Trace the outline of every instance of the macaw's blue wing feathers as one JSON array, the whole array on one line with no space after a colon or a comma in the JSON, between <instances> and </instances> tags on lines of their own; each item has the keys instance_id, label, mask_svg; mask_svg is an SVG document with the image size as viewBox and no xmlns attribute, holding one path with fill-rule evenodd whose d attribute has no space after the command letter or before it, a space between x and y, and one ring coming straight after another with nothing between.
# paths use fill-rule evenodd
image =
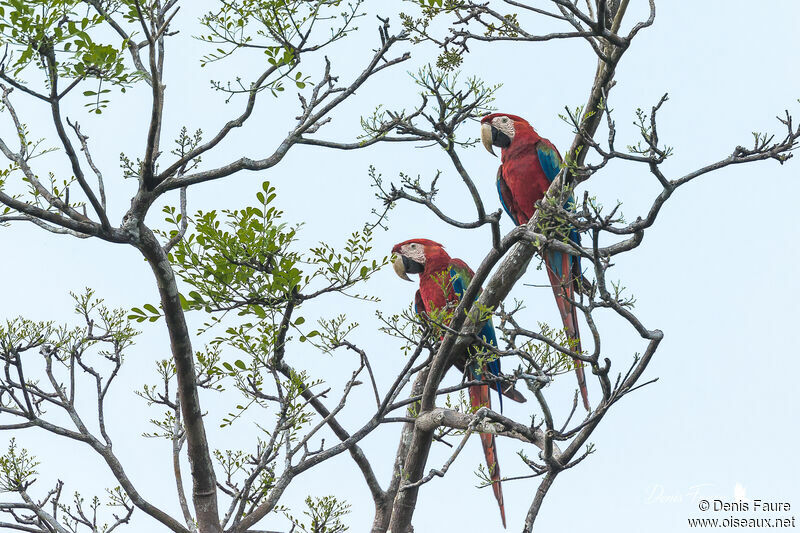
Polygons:
<instances>
[{"instance_id":1,"label":"macaw's blue wing feathers","mask_svg":"<svg viewBox=\"0 0 800 533\"><path fill-rule=\"evenodd\" d=\"M415 314L420 314L425 312L424 302L423 302L421 294L418 289L415 294L414 303L414 310Z\"/></svg>"},{"instance_id":2,"label":"macaw's blue wing feathers","mask_svg":"<svg viewBox=\"0 0 800 533\"><path fill-rule=\"evenodd\" d=\"M449 271L454 291L460 300L463 296L474 274L470 268L461 260L453 259L451 263ZM501 377L501 364L499 358L495 357L481 368L474 364L470 364L469 370L473 379L482 379L483 373L488 373L495 377ZM493 387L498 391L501 414L503 410L503 394L517 402L523 403L527 400L513 387L513 382L504 384L499 381L495 381ZM481 330L480 335L485 342L494 346L499 346L492 321L490 317L484 324ZM488 351L477 345L471 348L469 355L473 356L485 351L484 359L492 357ZM479 290L475 299L481 294Z\"/></svg>"},{"instance_id":3,"label":"macaw's blue wing feathers","mask_svg":"<svg viewBox=\"0 0 800 533\"><path fill-rule=\"evenodd\" d=\"M492 320L490 319L485 322L481 330L480 335L485 342L497 348L498 344ZM495 377L500 377L501 372L500 359L496 357L486 364L486 370ZM501 383L500 381L496 381L493 388L497 390L499 398L500 410L502 414L503 411L503 400L502 396L503 392ZM487 352L485 356L489 357L492 355Z\"/></svg>"},{"instance_id":4,"label":"macaw's blue wing feathers","mask_svg":"<svg viewBox=\"0 0 800 533\"><path fill-rule=\"evenodd\" d=\"M458 268L456 264L450 264L449 273L453 289L458 298L459 302L462 298L471 280L471 276L468 276L468 272L463 268Z\"/></svg>"},{"instance_id":5,"label":"macaw's blue wing feathers","mask_svg":"<svg viewBox=\"0 0 800 533\"><path fill-rule=\"evenodd\" d=\"M510 207L512 200L513 202L511 191L504 179L502 172L502 166L498 170L496 184L502 207L512 220L516 226L520 224L520 223L513 213Z\"/></svg>"},{"instance_id":6,"label":"macaw's blue wing feathers","mask_svg":"<svg viewBox=\"0 0 800 533\"><path fill-rule=\"evenodd\" d=\"M580 265L580 256L576 255L574 256L570 255L570 268L573 281L576 282L582 278L582 271ZM568 236L571 242L580 245L580 235L575 227L571 227ZM575 209L575 203L571 195L564 207L573 212Z\"/></svg>"},{"instance_id":7,"label":"macaw's blue wing feathers","mask_svg":"<svg viewBox=\"0 0 800 533\"><path fill-rule=\"evenodd\" d=\"M548 181L552 182L561 170L561 158L554 146L544 139L540 139L536 144L537 153L540 165L546 176Z\"/></svg>"}]
</instances>

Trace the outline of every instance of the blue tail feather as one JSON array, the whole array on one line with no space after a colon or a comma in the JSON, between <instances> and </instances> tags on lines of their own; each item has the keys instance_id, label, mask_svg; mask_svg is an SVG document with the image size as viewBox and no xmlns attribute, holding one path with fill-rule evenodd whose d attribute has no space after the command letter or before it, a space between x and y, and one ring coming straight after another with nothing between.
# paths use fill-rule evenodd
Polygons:
<instances>
[{"instance_id":1,"label":"blue tail feather","mask_svg":"<svg viewBox=\"0 0 800 533\"><path fill-rule=\"evenodd\" d=\"M497 347L498 343L494 327L491 318L484 323L480 333L484 341ZM450 268L450 274L454 290L456 294L460 299L466 291L466 287L462 278L459 276L454 268ZM500 376L501 368L499 358L487 363L486 369L495 376ZM481 380L482 375L482 369L477 368L473 363L470 368L473 379ZM502 390L501 383L497 381L494 388L498 391L501 414L503 409Z\"/></svg>"}]
</instances>

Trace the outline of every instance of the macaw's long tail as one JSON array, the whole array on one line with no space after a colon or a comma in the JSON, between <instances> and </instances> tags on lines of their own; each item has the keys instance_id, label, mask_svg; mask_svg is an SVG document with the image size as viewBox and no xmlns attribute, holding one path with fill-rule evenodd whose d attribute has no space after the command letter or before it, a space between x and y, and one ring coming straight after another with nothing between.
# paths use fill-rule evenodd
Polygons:
<instances>
[{"instance_id":1,"label":"macaw's long tail","mask_svg":"<svg viewBox=\"0 0 800 533\"><path fill-rule=\"evenodd\" d=\"M575 342L571 349L576 352L581 352L580 336L578 327L577 310L570 301L574 301L578 280L581 279L579 269L575 268L576 264L572 256L556 251L546 253L546 268L556 300L568 337ZM579 360L575 359L575 369L584 406L587 411L592 410L589 402L585 376L582 364Z\"/></svg>"},{"instance_id":2,"label":"macaw's long tail","mask_svg":"<svg viewBox=\"0 0 800 533\"><path fill-rule=\"evenodd\" d=\"M497 449L494 434L489 434L481 433L480 436L482 443L487 466L490 477L493 483L492 487L499 507L502 523L505 529L506 523L503 498ZM485 406L491 408L489 385L469 386L470 404L475 409Z\"/></svg>"}]
</instances>

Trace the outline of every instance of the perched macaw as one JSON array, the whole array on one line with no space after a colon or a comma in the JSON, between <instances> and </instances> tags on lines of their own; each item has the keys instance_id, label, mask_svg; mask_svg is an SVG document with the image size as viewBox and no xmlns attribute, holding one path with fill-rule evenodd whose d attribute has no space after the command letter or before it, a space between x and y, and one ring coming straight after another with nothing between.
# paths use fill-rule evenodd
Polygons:
<instances>
[{"instance_id":1,"label":"perched macaw","mask_svg":"<svg viewBox=\"0 0 800 533\"><path fill-rule=\"evenodd\" d=\"M562 159L558 151L550 141L540 136L526 120L516 115L497 113L484 116L481 121L481 140L486 149L494 155L493 146L501 148L501 163L497 175L497 188L503 208L517 225L525 225L534 214L536 202L543 198L551 183L561 170ZM580 336L578 326L577 311L570 301L574 299L578 284L582 277L579 258L559 251L548 251L544 258L547 272L567 334L574 343L574 350L580 351ZM585 410L590 410L584 370L577 359L575 369ZM579 244L579 235L573 227L569 233L569 239ZM566 205L574 204L571 196Z\"/></svg>"},{"instance_id":2,"label":"perched macaw","mask_svg":"<svg viewBox=\"0 0 800 533\"><path fill-rule=\"evenodd\" d=\"M401 278L411 281L407 274L419 274L419 289L415 295L415 312L420 313L425 312L430 315L433 310L455 309L474 276L474 272L460 259L451 258L440 244L427 239L411 239L398 244L392 249L394 270ZM505 528L505 514L495 438L493 434L480 434L487 466L493 483L493 490L499 506L502 521ZM480 366L469 356L483 350L479 347L473 346L455 359L453 365L464 374L468 370L472 379L479 380L484 376L500 377L500 360L496 359ZM491 408L489 384L469 386L470 403L473 408L484 406ZM498 393L518 402L527 401L514 387L513 383L494 381L492 386ZM480 333L484 341L493 345L498 345L492 322L490 318L484 325ZM502 411L502 396L499 397Z\"/></svg>"}]
</instances>

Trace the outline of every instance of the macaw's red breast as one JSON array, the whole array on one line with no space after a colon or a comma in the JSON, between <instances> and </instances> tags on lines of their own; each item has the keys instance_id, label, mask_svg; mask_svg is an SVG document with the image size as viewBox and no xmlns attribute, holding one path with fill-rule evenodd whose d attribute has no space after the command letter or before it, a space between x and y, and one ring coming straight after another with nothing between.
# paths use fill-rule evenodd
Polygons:
<instances>
[{"instance_id":1,"label":"macaw's red breast","mask_svg":"<svg viewBox=\"0 0 800 533\"><path fill-rule=\"evenodd\" d=\"M501 177L510 194L508 198L502 198L511 211L518 224L525 224L534 215L536 202L543 198L550 185L546 175L539 161L536 149L533 146L531 150L520 151L508 157L504 150L501 171Z\"/></svg>"}]
</instances>

